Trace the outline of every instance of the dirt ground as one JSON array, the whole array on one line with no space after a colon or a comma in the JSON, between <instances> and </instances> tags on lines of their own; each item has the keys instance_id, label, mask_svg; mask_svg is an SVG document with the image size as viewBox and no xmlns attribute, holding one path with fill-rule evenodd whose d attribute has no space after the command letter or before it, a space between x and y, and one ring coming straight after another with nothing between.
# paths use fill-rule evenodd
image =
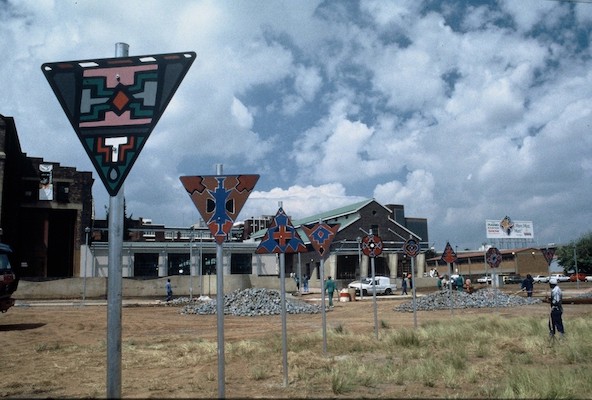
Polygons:
<instances>
[{"instance_id":1,"label":"dirt ground","mask_svg":"<svg viewBox=\"0 0 592 400\"><path fill-rule=\"evenodd\" d=\"M106 397L106 376L107 306L88 303L84 307L77 303L61 304L49 302L34 305L21 303L0 316L0 336L3 346L3 377L0 381L0 397L21 398L54 398L58 397L81 398ZM128 356L142 346L170 346L171 342L181 343L210 342L215 347L217 339L217 316L182 315L177 307L139 305L122 307L122 396L130 398L174 398L217 397L217 366L215 348L212 356L201 367L189 370L170 361L144 364L140 358ZM236 362L227 358L225 391L227 397L300 397L298 392L282 387L282 372L276 371L277 385L252 381L246 378L245 361ZM234 343L247 339L262 339L281 335L281 316L247 317L224 316L225 343ZM373 303L370 298L363 301L349 302L336 302L334 309L326 313L327 328L342 326L349 332L372 334L374 330ZM400 302L411 300L397 296L389 300L381 299L377 303L378 320L393 328L414 326L414 314L394 312L393 308ZM539 315L543 319L548 318L548 303L521 307L454 311L455 315L474 315L498 313L509 317L519 315ZM287 315L287 336L318 331L322 328L321 314L311 315ZM419 325L435 319L453 318L450 309L430 312L419 311L416 318ZM592 305L567 305L564 312L566 320L571 315L592 312ZM329 390L323 397L335 397ZM180 351L172 345L170 351Z\"/></svg>"}]
</instances>

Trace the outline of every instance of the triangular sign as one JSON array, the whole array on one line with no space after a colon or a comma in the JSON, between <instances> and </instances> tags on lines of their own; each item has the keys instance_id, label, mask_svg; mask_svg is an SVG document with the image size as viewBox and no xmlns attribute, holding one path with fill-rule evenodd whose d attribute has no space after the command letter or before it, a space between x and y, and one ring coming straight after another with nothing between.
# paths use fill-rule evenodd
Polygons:
<instances>
[{"instance_id":1,"label":"triangular sign","mask_svg":"<svg viewBox=\"0 0 592 400\"><path fill-rule=\"evenodd\" d=\"M303 225L302 228L309 239L313 247L322 258L326 257L329 254L330 246L339 230L340 224L333 224L320 223L312 225Z\"/></svg>"},{"instance_id":2,"label":"triangular sign","mask_svg":"<svg viewBox=\"0 0 592 400\"><path fill-rule=\"evenodd\" d=\"M449 242L447 242L443 254L441 258L445 263L452 264L457 260L457 256Z\"/></svg>"},{"instance_id":3,"label":"triangular sign","mask_svg":"<svg viewBox=\"0 0 592 400\"><path fill-rule=\"evenodd\" d=\"M286 214L283 209L280 207L265 235L256 250L256 254L277 253L295 253L306 252L306 247L292 224L291 220Z\"/></svg>"},{"instance_id":4,"label":"triangular sign","mask_svg":"<svg viewBox=\"0 0 592 400\"><path fill-rule=\"evenodd\" d=\"M541 249L543 255L549 266L552 262L555 254L555 248L543 248L545 249Z\"/></svg>"},{"instance_id":5,"label":"triangular sign","mask_svg":"<svg viewBox=\"0 0 592 400\"><path fill-rule=\"evenodd\" d=\"M113 196L117 195L146 141L196 57L194 52L88 60L47 63L43 64L41 68L109 194Z\"/></svg>"},{"instance_id":6,"label":"triangular sign","mask_svg":"<svg viewBox=\"0 0 592 400\"><path fill-rule=\"evenodd\" d=\"M208 226L217 243L222 244L230 233L233 225L259 178L259 175L245 175L229 176L218 175L214 176L184 176L180 177L181 182L204 220Z\"/></svg>"}]
</instances>

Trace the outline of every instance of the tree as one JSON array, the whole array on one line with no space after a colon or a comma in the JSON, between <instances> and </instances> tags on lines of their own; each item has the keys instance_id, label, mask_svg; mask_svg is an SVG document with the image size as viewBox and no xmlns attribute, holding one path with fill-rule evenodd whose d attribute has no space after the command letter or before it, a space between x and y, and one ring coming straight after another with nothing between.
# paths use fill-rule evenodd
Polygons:
<instances>
[{"instance_id":1,"label":"tree","mask_svg":"<svg viewBox=\"0 0 592 400\"><path fill-rule=\"evenodd\" d=\"M565 272L575 272L575 261L577 258L577 266L578 272L586 274L592 274L592 232L589 232L576 241L564 246L560 246L557 250L558 263L563 267ZM574 245L575 247L575 257L574 259Z\"/></svg>"}]
</instances>

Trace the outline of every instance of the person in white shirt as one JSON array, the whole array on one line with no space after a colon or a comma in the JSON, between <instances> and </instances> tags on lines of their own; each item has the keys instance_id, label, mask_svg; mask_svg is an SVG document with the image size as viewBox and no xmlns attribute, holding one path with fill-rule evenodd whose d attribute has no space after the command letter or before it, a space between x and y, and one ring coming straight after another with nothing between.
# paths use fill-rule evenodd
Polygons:
<instances>
[{"instance_id":1,"label":"person in white shirt","mask_svg":"<svg viewBox=\"0 0 592 400\"><path fill-rule=\"evenodd\" d=\"M564 333L565 333L562 319L562 292L559 286L556 278L552 278L549 282L551 289L550 303L551 305L551 311L549 323L549 331L550 336L554 336L557 330L563 337Z\"/></svg>"}]
</instances>

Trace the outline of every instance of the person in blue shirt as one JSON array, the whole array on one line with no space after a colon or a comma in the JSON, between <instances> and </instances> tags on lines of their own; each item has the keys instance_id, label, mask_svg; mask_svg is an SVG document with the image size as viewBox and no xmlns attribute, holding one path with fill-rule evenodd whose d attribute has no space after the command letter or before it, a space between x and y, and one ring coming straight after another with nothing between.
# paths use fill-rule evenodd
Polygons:
<instances>
[{"instance_id":1,"label":"person in blue shirt","mask_svg":"<svg viewBox=\"0 0 592 400\"><path fill-rule=\"evenodd\" d=\"M165 284L166 294L166 301L171 301L173 296L173 293L171 284L170 279L167 279L166 286Z\"/></svg>"},{"instance_id":2,"label":"person in blue shirt","mask_svg":"<svg viewBox=\"0 0 592 400\"><path fill-rule=\"evenodd\" d=\"M531 275L532 274L527 274L526 278L522 281L522 285L521 286L522 290L525 290L527 294L527 297L532 297L533 291L534 281Z\"/></svg>"}]
</instances>

